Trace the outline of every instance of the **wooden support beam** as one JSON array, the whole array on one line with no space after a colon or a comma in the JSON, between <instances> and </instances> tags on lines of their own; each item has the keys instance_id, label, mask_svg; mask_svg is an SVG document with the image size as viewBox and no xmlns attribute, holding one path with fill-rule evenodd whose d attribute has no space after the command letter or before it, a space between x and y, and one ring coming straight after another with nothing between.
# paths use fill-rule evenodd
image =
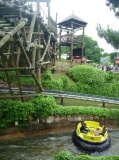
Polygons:
<instances>
[{"instance_id":1,"label":"wooden support beam","mask_svg":"<svg viewBox=\"0 0 119 160\"><path fill-rule=\"evenodd\" d=\"M12 55L12 53L2 53L5 55ZM14 52L14 54L19 54L16 52Z\"/></svg>"},{"instance_id":2,"label":"wooden support beam","mask_svg":"<svg viewBox=\"0 0 119 160\"><path fill-rule=\"evenodd\" d=\"M0 99L10 99L23 98L27 98L39 96L36 94L24 94L22 95L17 95L7 96L9 95L5 96L7 95L3 96L0 96Z\"/></svg>"},{"instance_id":3,"label":"wooden support beam","mask_svg":"<svg viewBox=\"0 0 119 160\"><path fill-rule=\"evenodd\" d=\"M16 66L19 67L19 63L21 50L19 46L18 51L18 53L16 62Z\"/></svg>"},{"instance_id":4,"label":"wooden support beam","mask_svg":"<svg viewBox=\"0 0 119 160\"><path fill-rule=\"evenodd\" d=\"M7 65L10 65L8 66L13 67L12 63L8 60L6 56L1 52L0 51L1 58L2 56L3 61L7 62Z\"/></svg>"},{"instance_id":5,"label":"wooden support beam","mask_svg":"<svg viewBox=\"0 0 119 160\"><path fill-rule=\"evenodd\" d=\"M23 45L21 40L19 36L20 35L15 35L17 36L19 45L21 50L24 55L26 62L30 67L31 65L31 64L28 57Z\"/></svg>"},{"instance_id":6,"label":"wooden support beam","mask_svg":"<svg viewBox=\"0 0 119 160\"><path fill-rule=\"evenodd\" d=\"M35 74L34 73L33 71L32 74L32 75L35 80L35 81L39 88L39 92L40 90L42 93L43 89L41 85L38 81Z\"/></svg>"},{"instance_id":7,"label":"wooden support beam","mask_svg":"<svg viewBox=\"0 0 119 160\"><path fill-rule=\"evenodd\" d=\"M46 64L50 64L50 61L46 61L48 62L44 62L40 63L41 66Z\"/></svg>"},{"instance_id":8,"label":"wooden support beam","mask_svg":"<svg viewBox=\"0 0 119 160\"><path fill-rule=\"evenodd\" d=\"M11 87L9 75L7 71L7 69L5 72L6 76L9 89L11 95L13 95L13 93ZM5 62L3 61L4 66L2 66L0 63L0 67L2 67L2 68L5 67Z\"/></svg>"},{"instance_id":9,"label":"wooden support beam","mask_svg":"<svg viewBox=\"0 0 119 160\"><path fill-rule=\"evenodd\" d=\"M34 68L30 67L16 67L12 68L0 68L0 71L13 71L26 70L34 70Z\"/></svg>"},{"instance_id":10,"label":"wooden support beam","mask_svg":"<svg viewBox=\"0 0 119 160\"><path fill-rule=\"evenodd\" d=\"M34 28L35 25L36 15L35 13L32 18L31 24L30 27L28 36L27 41L28 44L26 48L26 51L29 52L31 42Z\"/></svg>"},{"instance_id":11,"label":"wooden support beam","mask_svg":"<svg viewBox=\"0 0 119 160\"><path fill-rule=\"evenodd\" d=\"M6 24L2 23L4 24L0 24L0 28L1 27L11 26L11 24L4 23Z\"/></svg>"},{"instance_id":12,"label":"wooden support beam","mask_svg":"<svg viewBox=\"0 0 119 160\"><path fill-rule=\"evenodd\" d=\"M51 35L52 34L50 34L46 48L42 57L40 60L41 63L43 61L46 54L50 45ZM39 63L39 62L40 61L36 62Z\"/></svg>"},{"instance_id":13,"label":"wooden support beam","mask_svg":"<svg viewBox=\"0 0 119 160\"><path fill-rule=\"evenodd\" d=\"M32 58L32 66L35 70L35 65L36 53L36 47L37 41L36 40L34 41L35 45L33 49Z\"/></svg>"},{"instance_id":14,"label":"wooden support beam","mask_svg":"<svg viewBox=\"0 0 119 160\"><path fill-rule=\"evenodd\" d=\"M12 4L5 1L0 0L0 4L1 6L6 7L10 9L12 10L10 11L14 10L15 12L16 8L16 5L12 5ZM25 10L22 8L20 8L21 13L25 15L26 16L30 16L31 17L34 13L35 12L31 12L27 10ZM38 15L37 16L37 17L40 21L42 18L42 17ZM19 8L19 7L18 6L18 8Z\"/></svg>"},{"instance_id":15,"label":"wooden support beam","mask_svg":"<svg viewBox=\"0 0 119 160\"><path fill-rule=\"evenodd\" d=\"M19 20L19 22L22 18L22 15L20 7L20 2L19 1L15 1L15 3L18 7L19 6L18 14ZM24 33L23 37L25 42L27 41L25 30L25 29L24 25L22 29L21 27L22 32Z\"/></svg>"},{"instance_id":16,"label":"wooden support beam","mask_svg":"<svg viewBox=\"0 0 119 160\"><path fill-rule=\"evenodd\" d=\"M0 32L0 36L1 38L5 36L5 32L1 31Z\"/></svg>"},{"instance_id":17,"label":"wooden support beam","mask_svg":"<svg viewBox=\"0 0 119 160\"><path fill-rule=\"evenodd\" d=\"M37 44L37 49L43 49L44 47L44 46L39 44L38 46Z\"/></svg>"},{"instance_id":18,"label":"wooden support beam","mask_svg":"<svg viewBox=\"0 0 119 160\"><path fill-rule=\"evenodd\" d=\"M16 33L26 24L27 20L28 19L22 19L20 23L11 31L7 33L7 35L3 38L1 39L0 44L0 48L7 42L8 42L9 39Z\"/></svg>"}]
</instances>

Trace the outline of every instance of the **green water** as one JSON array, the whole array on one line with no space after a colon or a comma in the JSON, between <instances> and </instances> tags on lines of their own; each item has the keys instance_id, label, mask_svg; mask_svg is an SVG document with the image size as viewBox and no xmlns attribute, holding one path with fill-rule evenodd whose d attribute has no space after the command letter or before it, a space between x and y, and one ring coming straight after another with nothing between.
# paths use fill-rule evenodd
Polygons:
<instances>
[{"instance_id":1,"label":"green water","mask_svg":"<svg viewBox=\"0 0 119 160\"><path fill-rule=\"evenodd\" d=\"M72 135L73 131L66 131L64 132L56 133L41 135L43 136L30 136L26 138L18 138L9 140L1 141L0 142L0 160L51 160L56 153L63 150L69 150L73 155L86 154L84 153L86 152L82 151L75 146L72 141ZM109 131L109 134L111 138L111 143L112 141L111 147L105 151L101 152L97 152L90 154L93 156L113 155L119 155L119 131Z\"/></svg>"}]
</instances>

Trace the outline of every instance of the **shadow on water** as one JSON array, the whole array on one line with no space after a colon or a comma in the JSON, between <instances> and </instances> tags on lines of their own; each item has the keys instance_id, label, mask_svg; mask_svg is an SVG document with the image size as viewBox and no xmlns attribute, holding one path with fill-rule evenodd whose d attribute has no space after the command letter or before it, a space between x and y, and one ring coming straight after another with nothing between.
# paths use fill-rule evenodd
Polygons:
<instances>
[{"instance_id":1,"label":"shadow on water","mask_svg":"<svg viewBox=\"0 0 119 160\"><path fill-rule=\"evenodd\" d=\"M72 141L72 135L73 131L66 131L64 132L48 134L37 136L30 136L26 138L18 138L10 140L1 141L0 144L0 160L51 160L55 154L63 150L67 150L71 152L74 156L76 156L80 154L87 154L86 152L82 151L75 146ZM118 150L119 144L119 130L117 131L110 130L109 133L111 140L111 147L105 151L101 152L89 153L93 156L97 156L114 155L119 155L119 148Z\"/></svg>"}]
</instances>

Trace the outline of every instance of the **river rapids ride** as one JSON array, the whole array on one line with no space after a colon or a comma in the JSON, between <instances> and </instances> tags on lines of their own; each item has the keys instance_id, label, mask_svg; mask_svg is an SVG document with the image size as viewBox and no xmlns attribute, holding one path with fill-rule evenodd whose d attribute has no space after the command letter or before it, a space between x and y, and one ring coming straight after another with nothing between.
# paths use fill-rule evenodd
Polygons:
<instances>
[{"instance_id":1,"label":"river rapids ride","mask_svg":"<svg viewBox=\"0 0 119 160\"><path fill-rule=\"evenodd\" d=\"M76 129L73 133L72 138L75 145L81 149L86 150L84 151L89 151L93 152L97 151L101 151L105 150L109 148L111 144L111 140L108 134L107 130L103 130L105 129L105 126L100 126L99 122L93 121L84 121L84 123L86 126L86 132L82 132L81 129L82 123L80 123L78 124ZM97 130L99 131L97 135L96 133L96 129Z\"/></svg>"}]
</instances>

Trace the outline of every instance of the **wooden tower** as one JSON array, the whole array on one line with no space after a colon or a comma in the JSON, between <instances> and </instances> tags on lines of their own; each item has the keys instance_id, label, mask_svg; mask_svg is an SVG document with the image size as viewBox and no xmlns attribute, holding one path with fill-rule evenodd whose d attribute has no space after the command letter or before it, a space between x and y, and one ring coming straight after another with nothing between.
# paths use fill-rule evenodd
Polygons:
<instances>
[{"instance_id":1,"label":"wooden tower","mask_svg":"<svg viewBox=\"0 0 119 160\"><path fill-rule=\"evenodd\" d=\"M73 49L75 45L80 44L82 48L81 58L83 58L84 44L84 31L87 24L87 23L75 15L73 13L72 15L63 20L62 22L58 23L58 26L60 30L59 36L60 35L59 39L60 47L60 57L61 55L61 46L69 46L70 48L70 56L71 62L72 64L73 56ZM73 34L75 33L79 30L83 30L82 35L82 39L80 41L76 41L74 38L75 35ZM67 33L63 35L62 33L64 33L62 32Z\"/></svg>"}]
</instances>

